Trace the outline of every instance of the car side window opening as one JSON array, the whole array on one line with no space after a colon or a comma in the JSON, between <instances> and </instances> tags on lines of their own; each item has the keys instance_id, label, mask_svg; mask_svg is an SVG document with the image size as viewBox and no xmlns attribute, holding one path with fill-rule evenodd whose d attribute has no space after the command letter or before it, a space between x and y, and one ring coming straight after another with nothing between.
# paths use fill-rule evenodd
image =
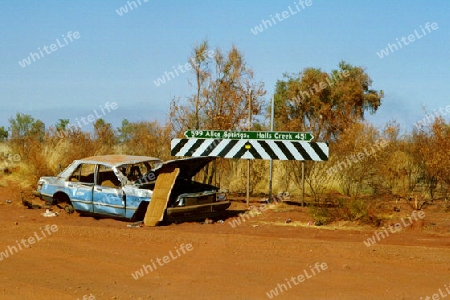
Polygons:
<instances>
[{"instance_id":1,"label":"car side window opening","mask_svg":"<svg viewBox=\"0 0 450 300\"><path fill-rule=\"evenodd\" d=\"M137 164L132 166L131 166L129 174L127 177L132 181L135 181L141 177L142 177L142 174L140 166Z\"/></svg>"},{"instance_id":2,"label":"car side window opening","mask_svg":"<svg viewBox=\"0 0 450 300\"><path fill-rule=\"evenodd\" d=\"M112 169L112 168L103 165L99 165L98 171L97 182L98 185L106 187L119 188L121 187L121 183Z\"/></svg>"},{"instance_id":3,"label":"car side window opening","mask_svg":"<svg viewBox=\"0 0 450 300\"><path fill-rule=\"evenodd\" d=\"M151 165L146 162L142 162L140 163L125 165L120 166L119 169L124 176L126 176L129 181L134 182L142 178L142 176L150 171L151 171Z\"/></svg>"},{"instance_id":4,"label":"car side window opening","mask_svg":"<svg viewBox=\"0 0 450 300\"><path fill-rule=\"evenodd\" d=\"M94 164L80 164L71 175L69 178L69 181L74 182L79 182L83 183L94 184L94 180L95 166Z\"/></svg>"}]
</instances>

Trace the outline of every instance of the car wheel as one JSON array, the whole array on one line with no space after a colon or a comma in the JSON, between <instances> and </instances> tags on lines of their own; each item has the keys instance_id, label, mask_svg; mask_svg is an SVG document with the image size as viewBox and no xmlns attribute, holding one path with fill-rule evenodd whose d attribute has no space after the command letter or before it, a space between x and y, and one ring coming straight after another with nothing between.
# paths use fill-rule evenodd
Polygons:
<instances>
[{"instance_id":1,"label":"car wheel","mask_svg":"<svg viewBox=\"0 0 450 300\"><path fill-rule=\"evenodd\" d=\"M167 208L164 212L163 220L158 223L158 226L167 226L171 224L172 223L167 214Z\"/></svg>"},{"instance_id":2,"label":"car wheel","mask_svg":"<svg viewBox=\"0 0 450 300\"><path fill-rule=\"evenodd\" d=\"M64 203L71 204L70 198L65 194L63 193L58 193L53 196L53 205L57 205L57 207L60 203Z\"/></svg>"},{"instance_id":3,"label":"car wheel","mask_svg":"<svg viewBox=\"0 0 450 300\"><path fill-rule=\"evenodd\" d=\"M72 214L75 210L73 206L70 204L66 204L64 208L64 209L68 214Z\"/></svg>"},{"instance_id":4,"label":"car wheel","mask_svg":"<svg viewBox=\"0 0 450 300\"><path fill-rule=\"evenodd\" d=\"M148 201L142 201L139 205L134 215L132 216L131 221L132 222L143 221L145 217L149 203Z\"/></svg>"}]
</instances>

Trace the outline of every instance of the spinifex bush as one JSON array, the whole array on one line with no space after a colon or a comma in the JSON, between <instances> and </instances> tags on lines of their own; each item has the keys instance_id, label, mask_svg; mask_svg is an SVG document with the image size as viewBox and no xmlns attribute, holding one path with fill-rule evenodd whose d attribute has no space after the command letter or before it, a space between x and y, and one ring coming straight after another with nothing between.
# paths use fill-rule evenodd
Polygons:
<instances>
[{"instance_id":1,"label":"spinifex bush","mask_svg":"<svg viewBox=\"0 0 450 300\"><path fill-rule=\"evenodd\" d=\"M359 199L355 199L351 198L347 199L339 198L339 204L337 209L342 220L355 221L363 221L367 218L368 214L368 204L364 201Z\"/></svg>"},{"instance_id":2,"label":"spinifex bush","mask_svg":"<svg viewBox=\"0 0 450 300\"><path fill-rule=\"evenodd\" d=\"M309 212L316 225L325 225L337 221L345 221L358 222L362 224L369 224L378 226L380 223L379 217L377 217L374 202L369 199L345 198L339 198L331 205L321 205L319 204L311 206Z\"/></svg>"},{"instance_id":3,"label":"spinifex bush","mask_svg":"<svg viewBox=\"0 0 450 300\"><path fill-rule=\"evenodd\" d=\"M336 215L335 217L334 211L329 208L319 204L315 204L317 205L311 205L309 211L309 213L313 219L315 225L317 226L326 225L335 221L336 219Z\"/></svg>"}]
</instances>

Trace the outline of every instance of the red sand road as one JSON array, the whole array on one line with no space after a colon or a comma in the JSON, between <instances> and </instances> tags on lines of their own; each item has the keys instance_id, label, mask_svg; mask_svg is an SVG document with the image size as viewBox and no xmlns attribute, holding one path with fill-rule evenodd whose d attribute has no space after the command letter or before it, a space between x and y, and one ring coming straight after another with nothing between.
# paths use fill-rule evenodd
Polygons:
<instances>
[{"instance_id":1,"label":"red sand road","mask_svg":"<svg viewBox=\"0 0 450 300\"><path fill-rule=\"evenodd\" d=\"M392 234L369 248L362 242L374 234L375 229L350 230L305 226L309 219L306 208L291 205L284 211L267 210L260 215L254 216L234 228L229 223L233 217L212 224L186 223L157 227L127 228L127 222L110 219L96 219L63 212L57 217L47 218L40 215L45 210L27 209L19 204L11 188L0 188L0 252L8 251L9 256L0 260L0 299L238 299L270 299L267 293L276 288L280 296L270 295L275 299L418 299L441 292L447 294L445 286L450 290L450 242L448 213L426 211L425 221L406 228L401 232ZM19 248L22 239L28 240L35 236L34 244ZM243 209L246 205L234 200L230 210ZM439 232L430 228L427 224L440 224ZM320 265L314 268L316 262L327 268L322 270ZM47 225L55 225L53 232ZM288 217L292 223L283 223ZM12 198L11 204L5 202ZM34 203L42 203L35 199Z\"/></svg>"}]
</instances>

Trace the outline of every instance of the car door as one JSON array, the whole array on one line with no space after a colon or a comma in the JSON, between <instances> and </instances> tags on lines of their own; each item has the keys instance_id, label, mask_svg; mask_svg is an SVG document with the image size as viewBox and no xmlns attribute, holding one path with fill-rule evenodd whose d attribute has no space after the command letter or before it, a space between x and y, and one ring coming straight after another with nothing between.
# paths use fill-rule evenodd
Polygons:
<instances>
[{"instance_id":1,"label":"car door","mask_svg":"<svg viewBox=\"0 0 450 300\"><path fill-rule=\"evenodd\" d=\"M102 165L98 165L97 172L97 179L93 191L93 212L99 214L115 216L125 217L126 197L122 189L122 185L114 172L110 167Z\"/></svg>"},{"instance_id":2,"label":"car door","mask_svg":"<svg viewBox=\"0 0 450 300\"><path fill-rule=\"evenodd\" d=\"M77 211L93 212L93 207L92 203L93 199L93 190L95 179L95 171L96 165L87 163L81 163L74 171L69 177L68 182L66 182L69 196L73 206Z\"/></svg>"}]
</instances>

